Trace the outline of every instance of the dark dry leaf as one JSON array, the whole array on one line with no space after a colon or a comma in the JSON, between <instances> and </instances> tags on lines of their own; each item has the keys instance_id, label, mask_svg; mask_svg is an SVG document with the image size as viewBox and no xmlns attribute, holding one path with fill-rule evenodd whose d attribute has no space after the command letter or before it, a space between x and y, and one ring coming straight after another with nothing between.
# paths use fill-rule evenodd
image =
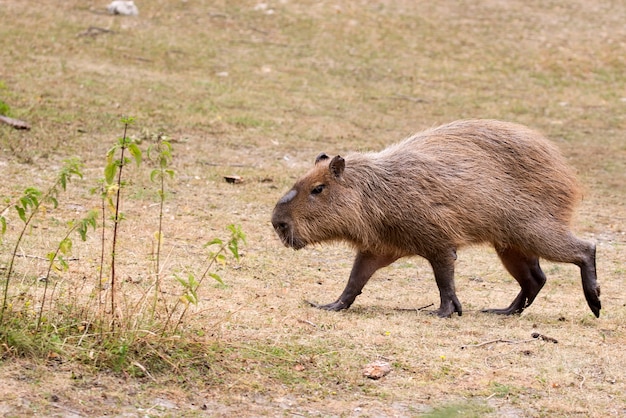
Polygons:
<instances>
[{"instance_id":1,"label":"dark dry leaf","mask_svg":"<svg viewBox=\"0 0 626 418\"><path fill-rule=\"evenodd\" d=\"M243 178L240 176L234 175L230 175L228 176L224 176L224 180L229 183L234 184L239 184L243 182Z\"/></svg>"}]
</instances>

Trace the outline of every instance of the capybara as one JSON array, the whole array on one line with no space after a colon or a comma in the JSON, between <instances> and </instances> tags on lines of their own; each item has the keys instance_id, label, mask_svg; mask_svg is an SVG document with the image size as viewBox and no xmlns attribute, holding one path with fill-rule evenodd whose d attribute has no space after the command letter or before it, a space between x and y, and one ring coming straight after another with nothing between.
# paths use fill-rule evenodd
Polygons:
<instances>
[{"instance_id":1,"label":"capybara","mask_svg":"<svg viewBox=\"0 0 626 418\"><path fill-rule=\"evenodd\" d=\"M284 244L297 250L311 244L327 241L346 241L356 248L357 253L347 285L337 301L316 307L335 311L349 308L374 272L402 257L417 255L430 261L440 294L440 307L434 312L441 317L449 317L455 312L462 315L462 307L455 293L454 268L458 248L471 244L491 243L505 267L521 286L521 290L508 308L484 310L496 314L519 314L532 303L546 281L538 258L576 264L581 270L583 292L594 315L599 318L601 306L595 268L595 245L575 237L568 228L574 207L581 196L574 175L555 146L538 133L521 125L491 120L465 120L451 123L416 134L377 153L352 153L331 158L322 153L316 158L314 167L306 174L278 201L272 216L272 224Z\"/></svg>"}]
</instances>

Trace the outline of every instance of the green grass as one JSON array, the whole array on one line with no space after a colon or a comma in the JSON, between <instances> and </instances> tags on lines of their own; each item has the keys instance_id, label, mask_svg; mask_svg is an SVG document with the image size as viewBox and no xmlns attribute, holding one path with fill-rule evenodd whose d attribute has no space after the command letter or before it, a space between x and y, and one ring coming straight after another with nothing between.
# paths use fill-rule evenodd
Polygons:
<instances>
[{"instance_id":1,"label":"green grass","mask_svg":"<svg viewBox=\"0 0 626 418\"><path fill-rule=\"evenodd\" d=\"M465 403L461 404L454 404L441 406L436 408L433 411L420 415L425 418L445 418L468 417L473 417L477 418L485 416L493 411L493 409L485 405L470 403Z\"/></svg>"}]
</instances>

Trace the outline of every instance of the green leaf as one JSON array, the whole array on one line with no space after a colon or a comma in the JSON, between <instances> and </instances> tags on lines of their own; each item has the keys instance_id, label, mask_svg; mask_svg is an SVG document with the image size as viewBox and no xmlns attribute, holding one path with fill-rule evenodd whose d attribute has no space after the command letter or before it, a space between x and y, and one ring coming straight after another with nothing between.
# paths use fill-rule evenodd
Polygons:
<instances>
[{"instance_id":1,"label":"green leaf","mask_svg":"<svg viewBox=\"0 0 626 418\"><path fill-rule=\"evenodd\" d=\"M177 275L175 275L176 280L180 283L183 287L188 288L188 282L184 280L184 279Z\"/></svg>"},{"instance_id":2,"label":"green leaf","mask_svg":"<svg viewBox=\"0 0 626 418\"><path fill-rule=\"evenodd\" d=\"M204 245L205 248L210 246L213 245L223 245L223 241L222 240L218 238L214 238L214 239L210 241L205 244Z\"/></svg>"},{"instance_id":3,"label":"green leaf","mask_svg":"<svg viewBox=\"0 0 626 418\"><path fill-rule=\"evenodd\" d=\"M141 164L142 156L141 150L139 148L136 143L129 143L128 145L128 149L132 156L135 158L136 164L138 166Z\"/></svg>"},{"instance_id":4,"label":"green leaf","mask_svg":"<svg viewBox=\"0 0 626 418\"><path fill-rule=\"evenodd\" d=\"M59 255L57 258L58 261L60 266L63 271L67 271L69 269L69 265L68 264L63 257Z\"/></svg>"},{"instance_id":5,"label":"green leaf","mask_svg":"<svg viewBox=\"0 0 626 418\"><path fill-rule=\"evenodd\" d=\"M20 218L23 222L26 222L25 210L21 207L16 205L15 208L17 211Z\"/></svg>"},{"instance_id":6,"label":"green leaf","mask_svg":"<svg viewBox=\"0 0 626 418\"><path fill-rule=\"evenodd\" d=\"M27 187L29 188L25 189L25 195L36 198L40 197L42 193L37 189L33 187Z\"/></svg>"},{"instance_id":7,"label":"green leaf","mask_svg":"<svg viewBox=\"0 0 626 418\"><path fill-rule=\"evenodd\" d=\"M106 164L108 165L113 163L114 156L119 146L117 144L113 146L107 151L106 158Z\"/></svg>"},{"instance_id":8,"label":"green leaf","mask_svg":"<svg viewBox=\"0 0 626 418\"><path fill-rule=\"evenodd\" d=\"M188 302L194 304L192 305L197 305L197 298L192 294L185 294L184 296L185 298Z\"/></svg>"},{"instance_id":9,"label":"green leaf","mask_svg":"<svg viewBox=\"0 0 626 418\"><path fill-rule=\"evenodd\" d=\"M131 116L126 116L121 118L121 122L126 125L129 125L134 123L135 121L135 117Z\"/></svg>"},{"instance_id":10,"label":"green leaf","mask_svg":"<svg viewBox=\"0 0 626 418\"><path fill-rule=\"evenodd\" d=\"M70 254L72 249L72 243L71 238L67 237L60 242L59 247L59 251L63 254Z\"/></svg>"},{"instance_id":11,"label":"green leaf","mask_svg":"<svg viewBox=\"0 0 626 418\"><path fill-rule=\"evenodd\" d=\"M222 285L224 285L224 283L221 277L221 276L216 273L209 273L208 275L214 279Z\"/></svg>"},{"instance_id":12,"label":"green leaf","mask_svg":"<svg viewBox=\"0 0 626 418\"><path fill-rule=\"evenodd\" d=\"M0 235L4 235L6 233L7 225L6 220L4 216L0 216Z\"/></svg>"},{"instance_id":13,"label":"green leaf","mask_svg":"<svg viewBox=\"0 0 626 418\"><path fill-rule=\"evenodd\" d=\"M117 170L117 166L116 164L112 162L111 164L107 164L105 167L104 172L105 180L107 184L112 184L114 181L115 175Z\"/></svg>"},{"instance_id":14,"label":"green leaf","mask_svg":"<svg viewBox=\"0 0 626 418\"><path fill-rule=\"evenodd\" d=\"M48 198L51 203L53 204L53 208L57 208L58 206L58 201L55 197L51 196L48 197Z\"/></svg>"},{"instance_id":15,"label":"green leaf","mask_svg":"<svg viewBox=\"0 0 626 418\"><path fill-rule=\"evenodd\" d=\"M87 233L87 229L85 225L83 224L81 224L78 229L78 232L80 236L82 241L86 241Z\"/></svg>"},{"instance_id":16,"label":"green leaf","mask_svg":"<svg viewBox=\"0 0 626 418\"><path fill-rule=\"evenodd\" d=\"M165 173L169 175L171 179L172 178L173 179L175 175L175 171L170 169L166 169L168 170L165 170Z\"/></svg>"},{"instance_id":17,"label":"green leaf","mask_svg":"<svg viewBox=\"0 0 626 418\"><path fill-rule=\"evenodd\" d=\"M240 257L238 249L238 241L234 239L230 241L228 247L230 251L237 261L241 260L240 259Z\"/></svg>"}]
</instances>

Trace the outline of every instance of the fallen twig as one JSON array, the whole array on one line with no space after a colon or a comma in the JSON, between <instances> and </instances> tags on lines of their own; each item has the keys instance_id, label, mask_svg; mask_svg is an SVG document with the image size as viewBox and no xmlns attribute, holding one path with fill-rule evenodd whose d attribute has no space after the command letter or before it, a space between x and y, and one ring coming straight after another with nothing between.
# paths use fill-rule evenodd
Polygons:
<instances>
[{"instance_id":1,"label":"fallen twig","mask_svg":"<svg viewBox=\"0 0 626 418\"><path fill-rule=\"evenodd\" d=\"M460 347L461 349L470 348L482 347L483 346L498 343L516 344L534 341L536 339L516 340L496 339L494 340L486 341L481 343L475 344L464 345Z\"/></svg>"},{"instance_id":2,"label":"fallen twig","mask_svg":"<svg viewBox=\"0 0 626 418\"><path fill-rule=\"evenodd\" d=\"M416 311L422 311L431 307L434 306L434 303L432 303L421 307L415 308L396 308L395 310L404 312L405 311L413 312Z\"/></svg>"},{"instance_id":3,"label":"fallen twig","mask_svg":"<svg viewBox=\"0 0 626 418\"><path fill-rule=\"evenodd\" d=\"M90 36L94 37L103 34L105 34L110 33L114 35L115 31L108 29L99 27L91 26L89 28L84 31L79 33L77 36L78 37L86 36Z\"/></svg>"},{"instance_id":4,"label":"fallen twig","mask_svg":"<svg viewBox=\"0 0 626 418\"><path fill-rule=\"evenodd\" d=\"M298 319L298 322L310 325L316 328L318 327L318 325L308 320L306 320Z\"/></svg>"},{"instance_id":5,"label":"fallen twig","mask_svg":"<svg viewBox=\"0 0 626 418\"><path fill-rule=\"evenodd\" d=\"M60 409L70 413L73 415L77 416L81 416L80 412L76 410L70 408L59 404L57 403L51 402L53 403L49 403L49 405L58 409Z\"/></svg>"},{"instance_id":6,"label":"fallen twig","mask_svg":"<svg viewBox=\"0 0 626 418\"><path fill-rule=\"evenodd\" d=\"M392 96L391 95L391 99L400 100L405 100L410 101L416 103L424 103L428 101L422 98L416 97L400 94L396 94Z\"/></svg>"},{"instance_id":7,"label":"fallen twig","mask_svg":"<svg viewBox=\"0 0 626 418\"><path fill-rule=\"evenodd\" d=\"M556 344L559 341L554 338L540 334L535 332L531 334L532 338L537 339L543 340L547 342L552 342Z\"/></svg>"},{"instance_id":8,"label":"fallen twig","mask_svg":"<svg viewBox=\"0 0 626 418\"><path fill-rule=\"evenodd\" d=\"M43 261L50 261L49 258L45 257L38 256L34 255L22 254L16 254L16 257L30 258ZM73 257L65 259L65 261L77 261L80 259L78 258Z\"/></svg>"},{"instance_id":9,"label":"fallen twig","mask_svg":"<svg viewBox=\"0 0 626 418\"><path fill-rule=\"evenodd\" d=\"M15 129L30 130L31 128L29 124L21 120L15 119L2 115L0 115L0 122L2 122L11 126L15 128Z\"/></svg>"},{"instance_id":10,"label":"fallen twig","mask_svg":"<svg viewBox=\"0 0 626 418\"><path fill-rule=\"evenodd\" d=\"M497 343L517 344L530 342L534 341L541 340L548 342L559 343L556 339L535 332L531 334L532 339L516 340L498 339L487 341L481 343L464 345L460 347L461 349L470 348L474 348L492 344Z\"/></svg>"}]
</instances>

